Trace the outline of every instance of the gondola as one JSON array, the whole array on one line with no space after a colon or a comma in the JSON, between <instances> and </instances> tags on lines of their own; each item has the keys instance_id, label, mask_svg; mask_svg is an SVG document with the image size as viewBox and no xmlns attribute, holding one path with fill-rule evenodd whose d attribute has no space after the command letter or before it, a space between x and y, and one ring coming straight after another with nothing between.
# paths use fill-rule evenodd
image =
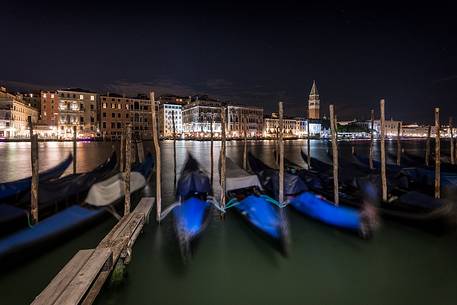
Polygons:
<instances>
[{"instance_id":1,"label":"gondola","mask_svg":"<svg viewBox=\"0 0 457 305\"><path fill-rule=\"evenodd\" d=\"M374 196L376 197L375 201L379 202L378 210L380 215L384 218L393 220L425 230L434 233L441 234L453 229L457 224L457 213L455 204L446 200L436 199L424 193L412 190L408 190L408 182L401 177L395 179L388 179L388 189L389 199L386 203L378 199L382 196L379 188L380 182L379 175L372 174L367 176L354 177L350 185L343 183L339 191L340 203L344 205L355 207L360 207L365 195L362 190L367 189L367 183L376 187ZM333 198L333 187L332 178L326 173L320 173L310 172L303 168L298 174L302 176L307 182L307 186L313 191L329 199Z\"/></svg>"},{"instance_id":2,"label":"gondola","mask_svg":"<svg viewBox=\"0 0 457 305\"><path fill-rule=\"evenodd\" d=\"M394 164L386 164L386 174L388 179L388 183L392 184L392 188L399 187L400 184L402 189L409 191L419 191L424 193L430 195L434 192L434 172L433 170L420 167L413 167L401 166ZM373 160L373 171L369 167L369 162L368 158L354 155L352 157L352 164L359 169L365 170L366 174L373 174L377 175L380 171L380 162L376 160ZM442 172L442 184L445 188L449 187L453 187L453 184L457 184L457 175L454 180L452 176L446 175ZM391 188L389 184L387 188Z\"/></svg>"},{"instance_id":3,"label":"gondola","mask_svg":"<svg viewBox=\"0 0 457 305\"><path fill-rule=\"evenodd\" d=\"M386 164L386 172L391 182L398 181L399 178L407 177L408 182L406 183L409 185L408 189L412 191L419 191L430 195L434 193L435 181L435 171L434 167L419 166L415 167L399 166L395 164ZM444 191L448 193L457 191L457 173L447 172L443 170L441 173L441 186ZM373 160L374 170L370 172L369 170L368 159L363 157L354 155L353 158L353 164L360 168L365 168L371 173L378 173L380 170L380 162Z\"/></svg>"},{"instance_id":4,"label":"gondola","mask_svg":"<svg viewBox=\"0 0 457 305\"><path fill-rule=\"evenodd\" d=\"M339 166L339 177L340 181L343 181L347 183L350 183L354 176L364 176L373 172L367 167L360 168L356 168L351 164L349 164L340 159ZM325 173L324 177L330 177L333 171L333 167L332 163L327 163L311 156L311 169L307 172L312 172L320 174ZM307 154L302 150L300 150L301 156L304 162L307 163Z\"/></svg>"},{"instance_id":5,"label":"gondola","mask_svg":"<svg viewBox=\"0 0 457 305\"><path fill-rule=\"evenodd\" d=\"M412 167L419 166L422 164L417 163L406 157L405 156L403 152L401 155L400 162L401 166L406 167ZM392 152L388 152L387 154L390 159L396 162L397 158L397 154ZM422 163L424 163L423 161Z\"/></svg>"},{"instance_id":6,"label":"gondola","mask_svg":"<svg viewBox=\"0 0 457 305\"><path fill-rule=\"evenodd\" d=\"M430 166L428 167L425 166L425 159L424 157L413 154L407 151L405 151L403 155L404 157L409 163L413 164L418 167L422 167L433 170L434 166L433 167L435 158L434 156L430 156ZM447 162L442 162L441 161L440 166L442 172L451 173L457 173L457 165L455 164L451 164Z\"/></svg>"},{"instance_id":7,"label":"gondola","mask_svg":"<svg viewBox=\"0 0 457 305\"><path fill-rule=\"evenodd\" d=\"M174 225L175 230L178 240L183 260L186 261L190 259L192 255L192 244L201 234L209 223L211 206L207 201L208 197L212 191L208 175L201 170L198 162L193 158L191 154L188 154L187 160L179 178L177 188L177 198L179 201L177 205L173 207Z\"/></svg>"},{"instance_id":8,"label":"gondola","mask_svg":"<svg viewBox=\"0 0 457 305\"><path fill-rule=\"evenodd\" d=\"M272 205L270 198L262 193L262 186L258 178L255 174L251 174L241 168L231 159L227 157L226 162L226 189L228 202L226 206L227 209L233 208L249 225L264 236L274 244L283 254L287 254L288 250L288 226L286 218L283 213L279 208Z\"/></svg>"},{"instance_id":9,"label":"gondola","mask_svg":"<svg viewBox=\"0 0 457 305\"><path fill-rule=\"evenodd\" d=\"M375 172L376 173L380 172L381 164L380 162L376 160L372 160L373 164L373 170L370 169L369 163L369 159L365 157L357 155L358 154L353 154L352 157L352 164L360 169L361 169L369 173ZM397 164L387 164L386 162L386 170L389 175L395 175L401 172L404 167L396 165Z\"/></svg>"},{"instance_id":10,"label":"gondola","mask_svg":"<svg viewBox=\"0 0 457 305\"><path fill-rule=\"evenodd\" d=\"M87 193L93 184L102 181L111 177L119 171L116 169L117 163L117 157L114 151L109 158L104 162L91 171L84 173L71 174L61 178L45 181L39 184L39 207L43 212L47 209L57 209L63 205L73 204L82 200L86 197ZM16 203L17 206L26 207L29 205L31 196L30 192L26 192Z\"/></svg>"},{"instance_id":11,"label":"gondola","mask_svg":"<svg viewBox=\"0 0 457 305\"><path fill-rule=\"evenodd\" d=\"M100 222L109 215L109 210L104 202L99 202L92 205L85 203L72 205L42 220L32 227L28 227L0 239L0 261L2 261L2 269L14 267L16 263L20 262L34 254L38 254L62 241L80 233L95 224ZM150 173L152 169L153 159L151 154L144 161L134 169L139 172ZM117 198L111 199L111 206L121 203L124 197L123 190L123 184L118 186L122 190L117 192ZM143 188L137 188L132 196L138 194Z\"/></svg>"},{"instance_id":12,"label":"gondola","mask_svg":"<svg viewBox=\"0 0 457 305\"><path fill-rule=\"evenodd\" d=\"M117 173L109 178L92 185L85 199L84 203L94 206L116 206L120 199L124 198L124 173ZM137 194L139 190L143 189L149 179L150 179L154 163L154 158L150 152L142 163L135 164L132 168L130 178L130 191L133 196Z\"/></svg>"},{"instance_id":13,"label":"gondola","mask_svg":"<svg viewBox=\"0 0 457 305\"><path fill-rule=\"evenodd\" d=\"M19 195L26 191L30 190L31 186L31 177L27 177L19 180L9 182L1 183L0 186L0 203L10 202L15 200ZM39 182L57 178L61 176L72 162L74 157L70 154L64 160L57 165L43 172L39 173Z\"/></svg>"},{"instance_id":14,"label":"gondola","mask_svg":"<svg viewBox=\"0 0 457 305\"><path fill-rule=\"evenodd\" d=\"M38 212L41 218L45 218L70 205L81 202L86 196L90 188L93 184L108 178L115 174L115 170L117 162L115 152L103 163L90 172L77 174L71 174L67 176L55 179L46 180L39 183ZM28 212L30 209L30 199L31 197L30 190L27 190L16 200L8 204L0 204L0 210L2 213L0 219L0 236L8 234L28 225Z\"/></svg>"},{"instance_id":15,"label":"gondola","mask_svg":"<svg viewBox=\"0 0 457 305\"><path fill-rule=\"evenodd\" d=\"M284 193L287 198L289 205L302 214L331 226L358 233L363 238L370 238L376 225L375 212L371 206L367 205L361 205L362 209L357 209L352 207L338 206L326 199L311 192L300 175L286 170L284 180L285 188ZM249 153L248 158L250 166L258 176L263 186L272 193L277 195L278 170L273 169Z\"/></svg>"},{"instance_id":16,"label":"gondola","mask_svg":"<svg viewBox=\"0 0 457 305\"><path fill-rule=\"evenodd\" d=\"M455 229L457 222L457 206L452 202L445 199L437 199L429 195L422 192L414 191L404 191L400 189L394 189L388 192L388 198L387 202L381 201L379 209L381 216L387 219L391 219L409 225L423 229L423 230L438 234L442 234ZM358 186L362 188L366 181L375 177L356 178ZM381 197L380 183L374 183L377 187L377 197Z\"/></svg>"},{"instance_id":17,"label":"gondola","mask_svg":"<svg viewBox=\"0 0 457 305\"><path fill-rule=\"evenodd\" d=\"M328 163L326 163L316 158L311 157L310 160L311 169L318 172L324 172L331 171L332 169L332 165ZM303 160L306 164L308 161L308 155L302 150L301 149L300 153Z\"/></svg>"}]
</instances>

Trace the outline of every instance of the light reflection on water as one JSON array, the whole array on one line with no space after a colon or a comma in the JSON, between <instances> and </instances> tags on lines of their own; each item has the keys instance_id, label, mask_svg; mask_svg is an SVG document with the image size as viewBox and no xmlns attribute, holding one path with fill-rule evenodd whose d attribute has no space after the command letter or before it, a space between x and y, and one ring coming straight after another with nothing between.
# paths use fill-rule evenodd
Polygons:
<instances>
[{"instance_id":1,"label":"light reflection on water","mask_svg":"<svg viewBox=\"0 0 457 305\"><path fill-rule=\"evenodd\" d=\"M236 216L229 212L223 223L216 214L196 248L192 262L185 267L181 263L176 241L172 235L171 217L158 226L152 221L136 244L132 263L129 267L127 280L118 288L105 289L96 304L231 304L455 304L457 281L457 244L455 235L438 237L391 222L384 223L373 240L367 241L304 218L291 211L287 211L290 222L292 242L290 257L284 258ZM1 304L24 304L30 302L78 249L94 247L115 223L110 220L6 274L0 275ZM30 175L30 145L26 143L0 143L0 181L12 180ZM110 155L113 143L78 143L78 172L92 169ZM162 166L163 205L174 203L173 141L163 141L162 146ZM188 151L197 157L205 171L210 172L209 142L177 141L177 169L179 174ZM46 169L63 159L72 149L72 143L40 143L40 168ZM249 150L272 165L274 141L249 141ZM306 146L306 141L286 141L285 153L290 160L303 165L298 151ZM242 142L230 141L227 145L227 156L241 163L243 149ZM326 153L327 143L322 141L312 141L312 155L329 160ZM217 161L221 142L214 142L214 191L219 195ZM424 142L407 141L402 145L408 149L420 150ZM351 151L351 142L340 142L341 154L347 157ZM366 142L357 142L357 152L365 155L368 150ZM386 141L388 149L395 151L395 141ZM146 142L145 151L151 150L151 142Z\"/></svg>"}]
</instances>

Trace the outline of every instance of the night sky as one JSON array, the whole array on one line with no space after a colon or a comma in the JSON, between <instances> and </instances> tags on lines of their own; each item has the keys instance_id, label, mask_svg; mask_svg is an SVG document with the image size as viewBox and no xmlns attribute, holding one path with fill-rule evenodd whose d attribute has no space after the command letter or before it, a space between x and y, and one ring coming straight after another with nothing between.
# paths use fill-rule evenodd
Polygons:
<instances>
[{"instance_id":1,"label":"night sky","mask_svg":"<svg viewBox=\"0 0 457 305\"><path fill-rule=\"evenodd\" d=\"M207 94L225 101L263 106L267 113L276 110L278 100L283 100L287 115L305 115L307 99L313 79L317 81L318 89L321 96L321 113L328 113L328 105L334 102L339 119L368 118L370 109L378 108L380 98L386 98L386 117L412 122L432 122L434 106L441 107L443 122L451 115L457 120L457 20L454 7L436 2L429 3L432 7L398 4L388 7L363 7L358 5L328 4L317 6L302 6L297 2L281 1L275 4L260 2L233 4L219 4L189 1L184 4L170 1L158 4L140 4L125 0L122 5L111 2L94 5L89 2L81 4L69 1L51 2L37 1L32 5L19 1L2 2L0 24L0 83L16 89L78 87L100 91L133 94L155 90L158 94L171 93L182 95Z\"/></svg>"}]
</instances>

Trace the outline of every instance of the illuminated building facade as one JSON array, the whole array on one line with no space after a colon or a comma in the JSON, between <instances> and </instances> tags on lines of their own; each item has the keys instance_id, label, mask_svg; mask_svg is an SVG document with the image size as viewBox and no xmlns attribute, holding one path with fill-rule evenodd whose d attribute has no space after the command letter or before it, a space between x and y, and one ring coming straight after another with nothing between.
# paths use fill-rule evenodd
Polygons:
<instances>
[{"instance_id":1,"label":"illuminated building facade","mask_svg":"<svg viewBox=\"0 0 457 305\"><path fill-rule=\"evenodd\" d=\"M275 138L279 130L279 119L277 114L274 113L270 116L265 116L263 123L264 128L263 129L263 136L269 138ZM298 137L297 119L284 117L283 119L284 135L286 137Z\"/></svg>"},{"instance_id":2,"label":"illuminated building facade","mask_svg":"<svg viewBox=\"0 0 457 305\"><path fill-rule=\"evenodd\" d=\"M221 129L221 108L224 104L217 100L211 99L206 96L196 96L192 97L191 101L182 108L182 116L183 132L185 136L192 137L210 137L211 124L213 121L213 132L216 133L216 136L220 135Z\"/></svg>"},{"instance_id":3,"label":"illuminated building facade","mask_svg":"<svg viewBox=\"0 0 457 305\"><path fill-rule=\"evenodd\" d=\"M78 88L74 89L57 90L59 105L58 109L60 116L58 123L60 137L67 138L71 138L73 135L73 126L76 126L77 134L79 138L88 138L95 137L99 131L97 121L97 102L98 94L94 92L89 91Z\"/></svg>"},{"instance_id":4,"label":"illuminated building facade","mask_svg":"<svg viewBox=\"0 0 457 305\"><path fill-rule=\"evenodd\" d=\"M23 103L28 105L40 111L41 97L41 91L32 91L34 92L22 93L18 94L17 97L19 99L23 101Z\"/></svg>"},{"instance_id":5,"label":"illuminated building facade","mask_svg":"<svg viewBox=\"0 0 457 305\"><path fill-rule=\"evenodd\" d=\"M59 96L57 91L40 91L40 101L41 99L40 105L41 107L39 123L47 125L56 127L58 128L60 116L59 105Z\"/></svg>"},{"instance_id":6,"label":"illuminated building facade","mask_svg":"<svg viewBox=\"0 0 457 305\"><path fill-rule=\"evenodd\" d=\"M175 104L160 104L159 109L159 120L160 136L168 138L173 136L173 119L174 117L175 131L177 135L181 135L183 131L182 118L182 106Z\"/></svg>"},{"instance_id":7,"label":"illuminated building facade","mask_svg":"<svg viewBox=\"0 0 457 305\"><path fill-rule=\"evenodd\" d=\"M102 137L106 139L120 139L122 133L125 132L126 124L131 123L133 136L137 138L151 138L152 132L152 126L151 124L152 120L151 103L147 96L143 95L140 95L136 97L127 97L124 95L106 93L108 94L100 96L99 110L100 132Z\"/></svg>"},{"instance_id":8,"label":"illuminated building facade","mask_svg":"<svg viewBox=\"0 0 457 305\"><path fill-rule=\"evenodd\" d=\"M38 110L23 102L24 101L13 94L7 92L5 88L1 86L0 91L0 138L25 138L30 136L28 122L30 117L32 123L37 123L38 119Z\"/></svg>"},{"instance_id":9,"label":"illuminated building facade","mask_svg":"<svg viewBox=\"0 0 457 305\"><path fill-rule=\"evenodd\" d=\"M232 138L243 137L244 135L244 120L246 117L247 125L247 137L261 137L263 129L263 108L250 106L234 105L227 105L227 135Z\"/></svg>"}]
</instances>

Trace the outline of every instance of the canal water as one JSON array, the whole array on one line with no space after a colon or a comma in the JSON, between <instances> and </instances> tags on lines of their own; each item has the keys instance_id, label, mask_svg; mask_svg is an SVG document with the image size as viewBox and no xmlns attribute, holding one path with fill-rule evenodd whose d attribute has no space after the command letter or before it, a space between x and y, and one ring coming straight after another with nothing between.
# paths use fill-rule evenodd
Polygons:
<instances>
[{"instance_id":1,"label":"canal water","mask_svg":"<svg viewBox=\"0 0 457 305\"><path fill-rule=\"evenodd\" d=\"M177 242L173 237L172 218L168 218L159 226L152 220L136 243L125 281L121 285L105 287L96 304L162 304L196 305L215 304L223 305L246 304L362 304L378 305L397 304L457 304L457 236L454 232L441 237L393 222L384 221L372 240L366 241L301 216L290 210L286 210L290 225L291 247L289 257L284 257L229 210L224 222L215 214L209 226L198 243L191 262L185 265L181 262ZM79 249L94 248L115 223L114 219L109 219L80 235L17 267L0 275L0 305L28 304ZM30 147L28 143L0 143L0 182L17 179L30 174ZM90 170L107 158L112 150L112 143L81 143L77 147L77 169L81 172ZM174 202L173 146L170 140L162 143L163 175L163 206ZM189 141L177 141L178 173L184 162L187 151L191 152L209 173L209 142ZM72 149L72 143L39 143L40 169L46 169L64 158ZM274 141L251 141L248 149L272 165ZM298 152L307 145L305 140L286 141L285 150L287 159L303 164ZM227 143L227 156L241 163L243 147L241 142L232 141ZM326 161L327 142L312 140L311 153ZM420 152L425 143L405 140L404 147ZM341 155L349 156L352 143L340 142ZM367 142L356 143L359 154L367 154ZM214 189L217 195L218 172L215 167ZM219 154L220 143L215 143L215 160ZM387 147L394 152L395 143L388 140ZM145 143L146 151L151 149L151 143Z\"/></svg>"}]
</instances>

